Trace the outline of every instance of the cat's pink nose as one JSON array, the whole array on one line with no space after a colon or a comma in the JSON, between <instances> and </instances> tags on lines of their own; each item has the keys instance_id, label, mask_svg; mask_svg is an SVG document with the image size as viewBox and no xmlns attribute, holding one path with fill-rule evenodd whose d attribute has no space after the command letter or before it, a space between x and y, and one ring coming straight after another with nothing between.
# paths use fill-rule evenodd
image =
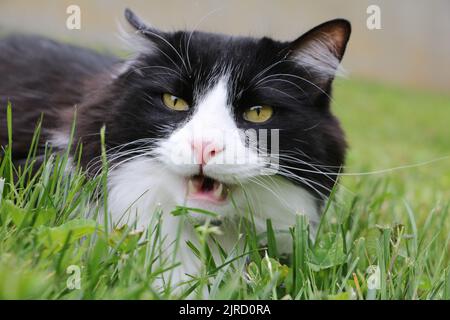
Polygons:
<instances>
[{"instance_id":1,"label":"cat's pink nose","mask_svg":"<svg viewBox=\"0 0 450 320\"><path fill-rule=\"evenodd\" d=\"M199 140L201 141L193 141L191 142L191 146L195 156L196 162L198 164L204 165L208 163L209 160L224 150L224 147L210 141L205 141Z\"/></svg>"}]
</instances>

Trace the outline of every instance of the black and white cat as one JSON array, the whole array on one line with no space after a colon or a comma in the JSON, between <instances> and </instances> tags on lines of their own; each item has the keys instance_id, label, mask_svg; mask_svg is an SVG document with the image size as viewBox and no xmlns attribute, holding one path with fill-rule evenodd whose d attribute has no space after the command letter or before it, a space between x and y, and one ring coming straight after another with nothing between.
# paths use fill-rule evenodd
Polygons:
<instances>
[{"instance_id":1,"label":"black and white cat","mask_svg":"<svg viewBox=\"0 0 450 320\"><path fill-rule=\"evenodd\" d=\"M44 112L42 146L48 141L61 150L67 147L75 105L77 109L76 140L83 144L82 164L89 174L95 175L99 168L95 164L101 152L100 129L106 127L106 142L110 163L108 206L113 222L120 221L146 228L157 210L163 211L163 233L171 244L176 237L179 218L169 214L178 205L204 209L219 214L216 223L221 223L221 235L217 235L220 244L227 250L236 243L240 233L237 221L251 211L257 230L265 232L266 220L271 219L275 229L285 231L294 224L297 214L307 215L313 227L318 221L322 204L327 199L344 162L346 145L343 133L337 120L330 111L331 85L344 53L350 34L350 23L339 19L324 23L291 42L281 42L266 38L235 37L196 31L163 32L149 27L127 9L126 18L136 30L135 57L128 61L38 37L10 36L0 42L0 145L7 144L5 108L8 99L13 105L13 153L18 164L26 156L36 122ZM195 274L199 266L196 258L186 244L187 240L194 241L193 227L187 223L182 229L179 259L182 264L177 270L175 280L186 279L185 274ZM250 130L264 133L268 146L262 147L260 140L234 133ZM290 241L281 239L281 250L290 251ZM202 222L207 216L193 213L196 222ZM273 165L275 158L275 171L264 170Z\"/></svg>"}]
</instances>

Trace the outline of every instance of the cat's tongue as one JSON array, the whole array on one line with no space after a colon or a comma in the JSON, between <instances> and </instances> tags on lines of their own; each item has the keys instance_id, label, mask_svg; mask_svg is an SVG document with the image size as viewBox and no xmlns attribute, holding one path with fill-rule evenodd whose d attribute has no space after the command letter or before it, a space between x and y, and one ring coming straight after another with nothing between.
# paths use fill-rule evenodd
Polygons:
<instances>
[{"instance_id":1,"label":"cat's tongue","mask_svg":"<svg viewBox=\"0 0 450 320\"><path fill-rule=\"evenodd\" d=\"M188 179L187 188L187 194L189 199L197 200L201 200L213 202L217 202L216 203L225 201L228 195L228 190L227 186L222 183L218 181L202 175L196 175Z\"/></svg>"}]
</instances>

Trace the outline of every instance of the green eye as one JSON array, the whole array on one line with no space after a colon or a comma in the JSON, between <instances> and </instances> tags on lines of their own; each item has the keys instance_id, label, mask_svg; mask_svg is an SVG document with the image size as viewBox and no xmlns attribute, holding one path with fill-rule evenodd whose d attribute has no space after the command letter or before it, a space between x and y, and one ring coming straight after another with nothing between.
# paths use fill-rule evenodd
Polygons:
<instances>
[{"instance_id":1,"label":"green eye","mask_svg":"<svg viewBox=\"0 0 450 320\"><path fill-rule=\"evenodd\" d=\"M165 92L162 96L162 100L165 105L169 108L173 110L180 111L185 111L189 109L189 104L183 99Z\"/></svg>"},{"instance_id":2,"label":"green eye","mask_svg":"<svg viewBox=\"0 0 450 320\"><path fill-rule=\"evenodd\" d=\"M273 108L270 106L266 105L263 105L259 106L254 106L246 109L243 114L243 118L248 121L254 123L262 123L267 121L272 117L273 113Z\"/></svg>"}]
</instances>

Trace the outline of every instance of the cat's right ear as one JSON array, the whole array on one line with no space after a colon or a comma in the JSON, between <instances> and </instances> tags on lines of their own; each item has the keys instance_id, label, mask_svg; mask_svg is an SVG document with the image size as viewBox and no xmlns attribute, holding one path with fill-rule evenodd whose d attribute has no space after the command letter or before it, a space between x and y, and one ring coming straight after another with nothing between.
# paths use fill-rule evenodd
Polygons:
<instances>
[{"instance_id":1,"label":"cat's right ear","mask_svg":"<svg viewBox=\"0 0 450 320\"><path fill-rule=\"evenodd\" d=\"M143 56L150 55L156 51L158 51L157 47L161 45L164 41L165 33L150 26L138 17L134 12L127 8L124 14L125 18L129 24L134 30L134 32L130 32L124 28L121 24L118 25L119 31L119 36L125 46L125 50L130 51L133 53L132 57L128 60L122 62L117 68L113 74L115 79L124 74L127 74L132 71L139 73L142 61L141 57Z\"/></svg>"},{"instance_id":2,"label":"cat's right ear","mask_svg":"<svg viewBox=\"0 0 450 320\"><path fill-rule=\"evenodd\" d=\"M159 34L160 32L157 30L149 26L141 19L131 10L127 8L126 7L124 15L126 19L131 26L139 33L146 34L151 33L155 33Z\"/></svg>"},{"instance_id":3,"label":"cat's right ear","mask_svg":"<svg viewBox=\"0 0 450 320\"><path fill-rule=\"evenodd\" d=\"M160 40L164 35L164 33L159 30L148 25L141 19L132 11L130 9L126 8L124 13L125 17L128 22L136 31L136 33L141 34L147 38L151 40L156 40L154 41Z\"/></svg>"},{"instance_id":4,"label":"cat's right ear","mask_svg":"<svg viewBox=\"0 0 450 320\"><path fill-rule=\"evenodd\" d=\"M147 29L148 27L134 12L127 8L126 8L124 13L125 17L129 24L135 28L137 32L138 31L141 31Z\"/></svg>"},{"instance_id":5,"label":"cat's right ear","mask_svg":"<svg viewBox=\"0 0 450 320\"><path fill-rule=\"evenodd\" d=\"M119 31L119 35L121 39L126 46L126 49L131 51L138 55L143 54L149 54L154 52L155 47L159 46L164 40L165 34L161 31L148 25L142 20L133 12L127 8L125 11L124 15L129 25L134 29L134 33L127 30L120 24L118 25Z\"/></svg>"}]
</instances>

